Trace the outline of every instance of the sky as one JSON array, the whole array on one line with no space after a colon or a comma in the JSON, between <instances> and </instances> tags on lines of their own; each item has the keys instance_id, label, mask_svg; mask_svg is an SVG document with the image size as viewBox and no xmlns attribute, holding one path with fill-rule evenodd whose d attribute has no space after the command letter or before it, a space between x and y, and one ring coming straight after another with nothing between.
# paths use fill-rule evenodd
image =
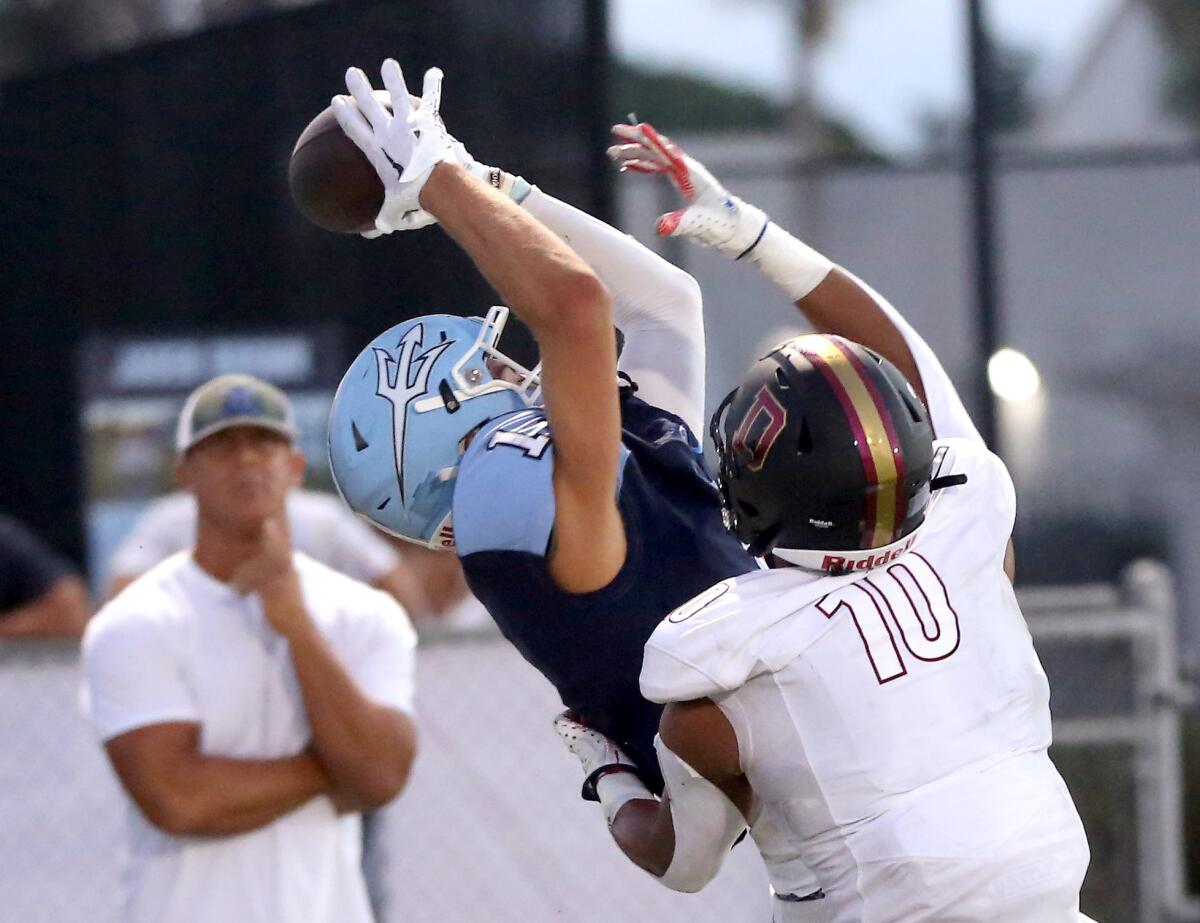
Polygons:
<instances>
[{"instance_id":1,"label":"sky","mask_svg":"<svg viewBox=\"0 0 1200 923\"><path fill-rule=\"evenodd\" d=\"M822 107L849 123L880 149L897 154L914 151L920 142L922 116L963 112L967 104L965 0L831 0L834 11L827 40L806 69L794 39L789 0L609 0L613 48L626 59L654 69L687 71L761 90L780 100L788 99L802 79L810 79L813 92ZM994 39L1034 51L1040 60L1033 76L1037 90L1050 93L1064 82L1086 45L1123 0L984 0Z\"/></svg>"}]
</instances>

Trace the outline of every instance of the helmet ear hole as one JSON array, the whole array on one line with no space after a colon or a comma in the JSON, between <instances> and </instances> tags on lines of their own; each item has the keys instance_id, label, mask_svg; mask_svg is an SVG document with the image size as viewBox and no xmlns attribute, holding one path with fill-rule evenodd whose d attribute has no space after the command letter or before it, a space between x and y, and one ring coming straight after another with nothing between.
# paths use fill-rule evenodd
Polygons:
<instances>
[{"instance_id":1,"label":"helmet ear hole","mask_svg":"<svg viewBox=\"0 0 1200 923\"><path fill-rule=\"evenodd\" d=\"M802 455L813 451L813 440L807 418L801 420L801 427L797 447L797 453Z\"/></svg>"},{"instance_id":2,"label":"helmet ear hole","mask_svg":"<svg viewBox=\"0 0 1200 923\"><path fill-rule=\"evenodd\" d=\"M911 419L914 424L919 424L923 422L924 416L911 395L905 390L901 388L900 393L902 400L910 415Z\"/></svg>"},{"instance_id":3,"label":"helmet ear hole","mask_svg":"<svg viewBox=\"0 0 1200 923\"><path fill-rule=\"evenodd\" d=\"M790 387L782 368L776 367L775 374L776 382L781 390L786 390Z\"/></svg>"},{"instance_id":4,"label":"helmet ear hole","mask_svg":"<svg viewBox=\"0 0 1200 923\"><path fill-rule=\"evenodd\" d=\"M742 500L738 500L737 505L740 513L749 518L757 518L759 514L758 508L746 501Z\"/></svg>"}]
</instances>

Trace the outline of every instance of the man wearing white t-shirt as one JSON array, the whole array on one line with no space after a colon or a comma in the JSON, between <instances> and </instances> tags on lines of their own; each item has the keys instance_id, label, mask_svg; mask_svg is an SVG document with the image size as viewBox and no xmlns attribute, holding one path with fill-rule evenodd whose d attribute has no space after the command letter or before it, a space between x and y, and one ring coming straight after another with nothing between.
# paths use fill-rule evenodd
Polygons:
<instances>
[{"instance_id":1,"label":"man wearing white t-shirt","mask_svg":"<svg viewBox=\"0 0 1200 923\"><path fill-rule=\"evenodd\" d=\"M284 499L302 476L303 458L293 445L296 424L285 395L249 376L222 376L198 388L184 405L177 434L179 481L197 500L196 546L157 565L108 604L90 624L84 640L85 702L114 768L132 802L126 919L132 923L290 923L369 923L371 915L360 865L357 811L385 804L404 787L415 751L412 707L415 635L402 609L390 597L291 550Z\"/></svg>"}]
</instances>

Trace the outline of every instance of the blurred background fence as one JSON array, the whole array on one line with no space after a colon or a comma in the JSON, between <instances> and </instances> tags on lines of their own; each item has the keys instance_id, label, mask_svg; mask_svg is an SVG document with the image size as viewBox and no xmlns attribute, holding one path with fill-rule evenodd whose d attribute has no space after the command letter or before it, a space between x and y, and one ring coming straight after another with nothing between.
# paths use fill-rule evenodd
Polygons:
<instances>
[{"instance_id":1,"label":"blurred background fence","mask_svg":"<svg viewBox=\"0 0 1200 923\"><path fill-rule=\"evenodd\" d=\"M421 755L406 793L376 818L366 862L384 923L429 923L480 918L499 923L564 920L580 923L651 920L657 923L762 923L769 915L765 873L754 849L736 847L718 879L700 895L681 895L665 890L625 861L608 838L600 811L577 797L581 774L549 727L560 706L551 687L500 637L485 631L425 636L420 652L418 676ZM1163 566L1145 561L1129 569L1120 585L1038 589L1021 598L1053 688L1056 743L1052 752L1081 809L1093 851L1083 908L1104 923L1183 923L1200 919L1197 906L1184 900L1179 712L1187 690L1178 682L1171 582ZM0 737L6 744L0 767L0 920L4 923L119 923L125 799L79 710L77 649L70 645L40 643L0 645Z\"/></svg>"}]
</instances>

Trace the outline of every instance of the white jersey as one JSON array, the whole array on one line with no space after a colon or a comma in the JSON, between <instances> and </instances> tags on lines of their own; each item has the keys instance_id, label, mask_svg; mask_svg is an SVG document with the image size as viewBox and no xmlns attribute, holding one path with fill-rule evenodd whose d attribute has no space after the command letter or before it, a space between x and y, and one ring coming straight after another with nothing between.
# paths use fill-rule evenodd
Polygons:
<instances>
[{"instance_id":1,"label":"white jersey","mask_svg":"<svg viewBox=\"0 0 1200 923\"><path fill-rule=\"evenodd\" d=\"M88 627L83 644L84 706L102 741L140 727L167 722L198 722L203 753L245 759L286 757L303 751L311 734L286 641L267 624L257 596L243 597L199 568L190 554L181 552L144 574L100 611ZM220 837L173 836L151 825L127 797L132 839L125 884L128 904L123 919L131 923L367 923L371 917L360 861L361 838L357 814L340 817L330 799L322 795L255 831ZM401 607L390 597L297 553L295 561L307 610L362 692L383 704L411 712L413 699L415 634Z\"/></svg>"},{"instance_id":2,"label":"white jersey","mask_svg":"<svg viewBox=\"0 0 1200 923\"><path fill-rule=\"evenodd\" d=\"M904 923L938 920L1074 921L1088 854L1082 828L1066 789L1046 754L1051 739L1048 686L1002 564L1016 509L1012 483L1000 459L966 439L935 442L934 477L963 474L967 482L934 492L924 525L901 554L869 570L833 577L793 568L754 572L719 584L667 617L648 642L641 679L643 694L658 703L710 697L720 706L737 735L743 768L759 801L753 826L772 847L763 854L774 879L787 877L787 864L802 861L818 876L837 922Z\"/></svg>"},{"instance_id":3,"label":"white jersey","mask_svg":"<svg viewBox=\"0 0 1200 923\"><path fill-rule=\"evenodd\" d=\"M287 515L291 544L295 549L328 566L358 580L372 583L396 567L399 561L398 554L381 535L354 514L335 496L313 491L299 489L288 492ZM138 576L171 555L191 548L196 541L197 513L195 497L178 491L155 501L144 512L109 560L109 575Z\"/></svg>"}]
</instances>

